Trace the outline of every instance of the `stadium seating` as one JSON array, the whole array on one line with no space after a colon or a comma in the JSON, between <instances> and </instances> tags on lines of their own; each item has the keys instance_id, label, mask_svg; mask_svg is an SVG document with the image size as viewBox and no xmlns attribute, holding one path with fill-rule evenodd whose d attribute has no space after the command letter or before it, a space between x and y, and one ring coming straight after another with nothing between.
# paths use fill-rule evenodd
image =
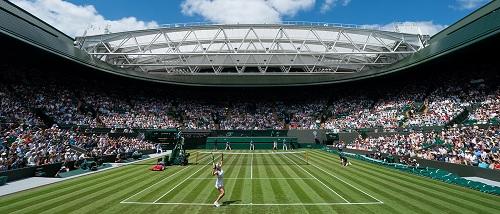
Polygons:
<instances>
[{"instance_id":1,"label":"stadium seating","mask_svg":"<svg viewBox=\"0 0 500 214\"><path fill-rule=\"evenodd\" d=\"M104 85L94 77L82 76L76 78L59 73L55 70L38 70L32 67L25 68L7 64L0 76L5 80L0 87L1 104L0 119L1 152L6 154L0 160L0 171L80 159L89 156L104 156L143 150L154 149L157 140L168 140L169 136L152 136L162 130L191 130L207 132L207 136L244 137L282 137L295 130L329 129L333 133L356 133L375 132L412 131L416 134L424 134L433 129L440 130L463 123L471 125L485 125L497 127L500 120L498 110L500 95L496 73L483 70L472 72L466 70L435 72L427 76L417 75L412 78L399 78L391 84L381 88L379 83L362 85L309 89L276 92L274 97L270 90L262 90L258 93L229 90L205 89L185 93L183 89L163 88L156 90L142 90L151 87L137 83L129 84L119 81L107 81ZM449 139L433 137L429 142L421 143L424 149L443 149L441 145L450 146ZM202 136L196 141L200 144L189 148L213 148L213 144ZM499 150L489 150L490 165L499 161ZM32 151L24 145L33 142L61 142L57 144L40 144ZM56 152L51 159L51 154L33 155L50 146ZM249 141L234 143L233 148L247 149ZM270 139L266 144L256 143L256 148L271 148L272 143ZM431 159L450 160L442 156L426 155ZM402 151L411 152L405 147L398 147L396 152ZM225 140L220 140L219 149L224 148ZM15 154L15 150L20 150L23 156ZM477 79L492 80L477 83ZM455 152L465 147L455 146ZM11 157L17 157L14 161L6 162ZM473 133L469 139L482 133ZM295 146L295 140L290 140L291 145ZM448 133L438 131L434 133Z\"/></svg>"},{"instance_id":2,"label":"stadium seating","mask_svg":"<svg viewBox=\"0 0 500 214\"><path fill-rule=\"evenodd\" d=\"M500 137L500 127L496 126L454 126L448 127L439 131L401 133L395 133L377 136L360 136L352 142L347 142L347 148L377 152L393 155L409 157L413 158L416 157L429 160L434 160L472 166L478 166L481 164L490 169L500 169L498 150L499 149L497 144Z\"/></svg>"}]
</instances>

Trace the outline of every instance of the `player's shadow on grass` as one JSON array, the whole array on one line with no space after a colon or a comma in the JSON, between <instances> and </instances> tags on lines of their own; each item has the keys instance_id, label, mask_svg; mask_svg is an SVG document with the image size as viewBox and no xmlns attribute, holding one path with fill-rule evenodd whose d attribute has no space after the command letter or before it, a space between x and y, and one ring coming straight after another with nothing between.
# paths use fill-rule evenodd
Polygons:
<instances>
[{"instance_id":1,"label":"player's shadow on grass","mask_svg":"<svg viewBox=\"0 0 500 214\"><path fill-rule=\"evenodd\" d=\"M242 200L233 200L229 201L224 201L221 206L227 206L233 203L235 203L240 201Z\"/></svg>"}]
</instances>

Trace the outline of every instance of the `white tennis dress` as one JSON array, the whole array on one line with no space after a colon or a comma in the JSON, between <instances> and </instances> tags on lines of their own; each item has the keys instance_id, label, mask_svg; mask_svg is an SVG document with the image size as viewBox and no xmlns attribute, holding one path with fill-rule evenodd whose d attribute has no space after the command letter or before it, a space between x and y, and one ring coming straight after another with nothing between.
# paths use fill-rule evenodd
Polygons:
<instances>
[{"instance_id":1,"label":"white tennis dress","mask_svg":"<svg viewBox=\"0 0 500 214\"><path fill-rule=\"evenodd\" d=\"M216 188L218 189L224 186L223 181L223 175L224 173L222 169L220 170L218 170L216 171L217 177L215 185Z\"/></svg>"}]
</instances>

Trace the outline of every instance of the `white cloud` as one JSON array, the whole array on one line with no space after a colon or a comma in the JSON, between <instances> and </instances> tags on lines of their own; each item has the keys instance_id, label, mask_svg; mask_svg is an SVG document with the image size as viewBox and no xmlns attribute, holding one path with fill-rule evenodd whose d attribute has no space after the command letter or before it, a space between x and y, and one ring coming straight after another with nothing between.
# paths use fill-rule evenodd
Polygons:
<instances>
[{"instance_id":1,"label":"white cloud","mask_svg":"<svg viewBox=\"0 0 500 214\"><path fill-rule=\"evenodd\" d=\"M327 12L334 7L336 7L338 3L339 4L343 6L347 6L351 1L352 0L324 0L323 4L321 5L320 10L321 13L325 13Z\"/></svg>"},{"instance_id":2,"label":"white cloud","mask_svg":"<svg viewBox=\"0 0 500 214\"><path fill-rule=\"evenodd\" d=\"M470 10L475 9L485 4L491 0L456 0L456 1L455 5L451 5L450 7L454 9L461 10Z\"/></svg>"},{"instance_id":3,"label":"white cloud","mask_svg":"<svg viewBox=\"0 0 500 214\"><path fill-rule=\"evenodd\" d=\"M76 5L72 3L61 0L12 0L13 3L24 9L70 36L82 36L87 29L87 35L92 35L105 33L106 29L110 32L116 32L149 28L158 27L157 23L153 21L147 22L138 20L134 17L126 17L116 20L107 20L91 5Z\"/></svg>"},{"instance_id":4,"label":"white cloud","mask_svg":"<svg viewBox=\"0 0 500 214\"><path fill-rule=\"evenodd\" d=\"M310 9L311 7L315 5L315 0L268 0L267 2L281 14L289 16L294 16L298 11Z\"/></svg>"},{"instance_id":5,"label":"white cloud","mask_svg":"<svg viewBox=\"0 0 500 214\"><path fill-rule=\"evenodd\" d=\"M282 17L287 16L292 17L299 11L311 9L315 4L315 0L186 0L181 4L182 12L186 15L192 16L195 15L200 15L207 21L219 23L281 23Z\"/></svg>"},{"instance_id":6,"label":"white cloud","mask_svg":"<svg viewBox=\"0 0 500 214\"><path fill-rule=\"evenodd\" d=\"M363 25L363 26L371 28L379 28L383 30L390 31L394 31L404 33L416 34L429 35L431 36L437 33L447 27L447 25L444 25L436 24L431 21L422 21L414 22L409 21L405 22L397 22L381 25Z\"/></svg>"},{"instance_id":7,"label":"white cloud","mask_svg":"<svg viewBox=\"0 0 500 214\"><path fill-rule=\"evenodd\" d=\"M447 27L447 25L436 24L431 21L422 21L418 22L404 22L396 24L392 23L392 24L392 27L397 26L398 31L404 33L409 33L427 35L431 35L431 36L437 33ZM391 24L390 24L385 26L387 27L391 26Z\"/></svg>"},{"instance_id":8,"label":"white cloud","mask_svg":"<svg viewBox=\"0 0 500 214\"><path fill-rule=\"evenodd\" d=\"M156 22L152 21L148 22L138 20L134 17L126 17L115 20L108 20L97 11L93 5L78 5L62 0L12 0L12 2L67 34L71 36L81 36L87 29L87 35L104 34L107 28L110 32L117 32L149 28L154 28L159 26ZM203 17L208 21L220 23L280 23L283 17L289 17L293 16L300 11L308 10L314 7L316 0L184 0L181 6L183 14L190 15L199 15ZM398 28L400 32L412 33L433 35L447 26L435 24L431 21L422 21L420 22L404 22ZM329 9L338 5L346 5L350 3L350 0L325 0L322 4L329 4ZM387 30L394 31L394 23L383 25L369 25L373 27L378 27ZM456 0L459 2L467 0Z\"/></svg>"}]
</instances>

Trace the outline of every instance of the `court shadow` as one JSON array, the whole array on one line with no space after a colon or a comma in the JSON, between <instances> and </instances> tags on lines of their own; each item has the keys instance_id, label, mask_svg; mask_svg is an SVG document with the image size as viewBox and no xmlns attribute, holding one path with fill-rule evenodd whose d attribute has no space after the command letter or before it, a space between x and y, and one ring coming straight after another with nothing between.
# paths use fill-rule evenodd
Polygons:
<instances>
[{"instance_id":1,"label":"court shadow","mask_svg":"<svg viewBox=\"0 0 500 214\"><path fill-rule=\"evenodd\" d=\"M242 200L233 200L231 201L225 201L220 205L223 206L227 206L233 203L235 203L240 201Z\"/></svg>"}]
</instances>

